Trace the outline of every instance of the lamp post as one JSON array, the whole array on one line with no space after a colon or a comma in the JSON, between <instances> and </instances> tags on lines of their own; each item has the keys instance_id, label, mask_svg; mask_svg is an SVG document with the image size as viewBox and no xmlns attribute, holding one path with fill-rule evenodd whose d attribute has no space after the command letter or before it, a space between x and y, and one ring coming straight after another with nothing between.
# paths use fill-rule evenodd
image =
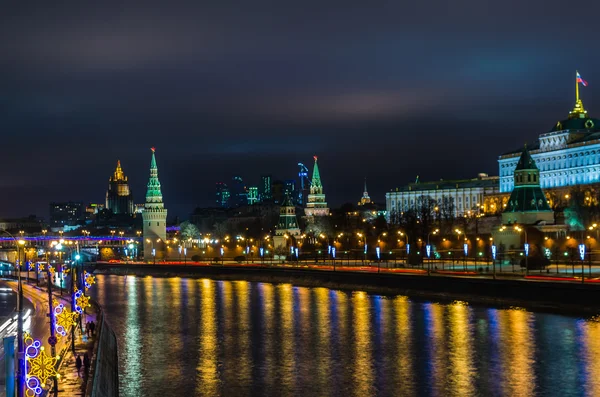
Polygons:
<instances>
[{"instance_id":1,"label":"lamp post","mask_svg":"<svg viewBox=\"0 0 600 397\"><path fill-rule=\"evenodd\" d=\"M525 262L526 272L526 276L528 276L528 261L529 247L527 233L526 229L523 227L515 226L515 228L514 229L520 233L522 231L524 232L525 238L524 249L525 247Z\"/></svg>"},{"instance_id":2,"label":"lamp post","mask_svg":"<svg viewBox=\"0 0 600 397\"><path fill-rule=\"evenodd\" d=\"M430 275L431 271L431 260L430 256L431 252L430 238L431 234L437 234L439 231L439 229L436 229L428 233L427 240L427 255L429 260L428 263L428 275Z\"/></svg>"},{"instance_id":3,"label":"lamp post","mask_svg":"<svg viewBox=\"0 0 600 397\"><path fill-rule=\"evenodd\" d=\"M23 329L23 289L21 277L21 268L20 251L19 246L23 247L25 245L25 241L21 239L17 240L14 236L5 230L1 230L8 235L14 240L17 252L17 257L15 263L19 263L18 270L18 286L17 309L17 340L18 344L17 351L17 397L24 397L25 381L24 352Z\"/></svg>"}]
</instances>

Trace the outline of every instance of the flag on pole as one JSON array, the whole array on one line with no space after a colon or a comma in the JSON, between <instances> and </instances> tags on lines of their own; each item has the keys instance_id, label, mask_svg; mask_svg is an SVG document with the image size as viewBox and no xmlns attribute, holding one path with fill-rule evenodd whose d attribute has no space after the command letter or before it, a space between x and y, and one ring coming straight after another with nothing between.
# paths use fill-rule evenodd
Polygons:
<instances>
[{"instance_id":1,"label":"flag on pole","mask_svg":"<svg viewBox=\"0 0 600 397\"><path fill-rule=\"evenodd\" d=\"M583 80L578 72L577 71L576 78L577 83L580 83L584 85L582 86L586 86L589 84L584 80Z\"/></svg>"}]
</instances>

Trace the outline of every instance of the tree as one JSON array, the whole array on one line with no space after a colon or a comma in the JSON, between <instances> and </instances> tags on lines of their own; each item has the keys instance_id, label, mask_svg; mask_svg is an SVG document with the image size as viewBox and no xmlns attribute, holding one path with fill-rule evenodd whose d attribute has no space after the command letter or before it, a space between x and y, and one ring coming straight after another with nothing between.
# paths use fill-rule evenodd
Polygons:
<instances>
[{"instance_id":1,"label":"tree","mask_svg":"<svg viewBox=\"0 0 600 397\"><path fill-rule=\"evenodd\" d=\"M182 239L186 240L192 238L190 239L195 239L199 238L200 234L200 233L197 227L193 224L187 221L186 221L180 224L180 234Z\"/></svg>"}]
</instances>

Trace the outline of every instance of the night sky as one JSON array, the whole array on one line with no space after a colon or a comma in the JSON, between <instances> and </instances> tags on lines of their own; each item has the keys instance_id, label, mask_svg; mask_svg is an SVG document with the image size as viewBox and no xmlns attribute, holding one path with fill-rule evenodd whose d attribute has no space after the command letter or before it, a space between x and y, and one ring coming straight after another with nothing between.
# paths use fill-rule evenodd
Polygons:
<instances>
[{"instance_id":1,"label":"night sky","mask_svg":"<svg viewBox=\"0 0 600 397\"><path fill-rule=\"evenodd\" d=\"M144 2L144 7L100 2L57 2L3 6L0 18L0 123L3 166L0 179L0 216L11 217L33 214L47 218L49 201L75 200L103 203L108 180L119 158L133 189L136 203L144 201L151 147L155 145L165 203L171 214L185 217L197 206L213 205L215 181L229 182L235 173L251 184L258 184L261 173L287 180L297 175L297 162L312 164L312 155L317 153L326 195L332 207L361 198L363 178L367 176L372 199L383 203L385 192L420 177L424 180L474 177L479 171L497 175L497 155L531 141L566 117L574 102L574 75L577 68L590 86L581 89L584 104L592 116L600 114L599 2L543 0L488 2L478 0L448 1L220 1L208 2Z\"/></svg>"}]
</instances>

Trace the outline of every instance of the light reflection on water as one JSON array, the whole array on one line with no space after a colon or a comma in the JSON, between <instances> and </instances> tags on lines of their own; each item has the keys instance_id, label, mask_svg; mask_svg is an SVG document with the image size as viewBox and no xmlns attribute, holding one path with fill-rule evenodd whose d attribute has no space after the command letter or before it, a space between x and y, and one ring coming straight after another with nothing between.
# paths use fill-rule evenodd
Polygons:
<instances>
[{"instance_id":1,"label":"light reflection on water","mask_svg":"<svg viewBox=\"0 0 600 397\"><path fill-rule=\"evenodd\" d=\"M187 395L210 396L461 396L600 395L600 322L559 315L529 312L521 309L500 309L472 306L462 302L447 304L413 301L403 296L384 297L360 292L348 292L279 284L170 278L99 276L93 294L103 307L119 341L121 396L156 396Z\"/></svg>"}]
</instances>

